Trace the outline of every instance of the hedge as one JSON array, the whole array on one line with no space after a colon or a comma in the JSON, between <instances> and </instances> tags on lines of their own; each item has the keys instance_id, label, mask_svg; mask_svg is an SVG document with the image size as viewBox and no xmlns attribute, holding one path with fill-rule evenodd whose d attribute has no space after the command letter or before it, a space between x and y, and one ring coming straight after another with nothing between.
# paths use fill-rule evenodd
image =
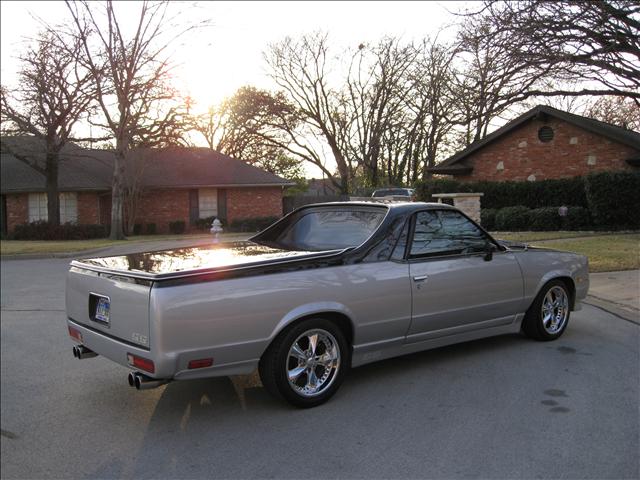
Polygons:
<instances>
[{"instance_id":1,"label":"hedge","mask_svg":"<svg viewBox=\"0 0 640 480\"><path fill-rule=\"evenodd\" d=\"M567 216L560 216L558 207L546 207L535 209L529 209L523 206L513 206L496 210L486 209L481 211L481 224L487 230L510 231L544 231L567 230L582 230L593 227L588 210L583 207L573 206L567 207Z\"/></svg>"},{"instance_id":2,"label":"hedge","mask_svg":"<svg viewBox=\"0 0 640 480\"><path fill-rule=\"evenodd\" d=\"M502 231L513 231L528 230L530 221L530 210L524 206L514 206L503 208L497 211L495 219L495 229Z\"/></svg>"},{"instance_id":3,"label":"hedge","mask_svg":"<svg viewBox=\"0 0 640 480\"><path fill-rule=\"evenodd\" d=\"M483 228L487 230L495 230L495 219L498 209L485 209L484 207L481 211L481 220L480 222Z\"/></svg>"},{"instance_id":4,"label":"hedge","mask_svg":"<svg viewBox=\"0 0 640 480\"><path fill-rule=\"evenodd\" d=\"M209 231L215 218L218 218L215 216L205 217L207 218L197 219L195 222L195 227L200 230L204 230Z\"/></svg>"},{"instance_id":5,"label":"hedge","mask_svg":"<svg viewBox=\"0 0 640 480\"><path fill-rule=\"evenodd\" d=\"M108 226L91 224L81 225L67 223L56 226L45 221L39 221L25 224L17 225L12 234L8 237L14 240L82 240L108 237L109 232Z\"/></svg>"},{"instance_id":6,"label":"hedge","mask_svg":"<svg viewBox=\"0 0 640 480\"><path fill-rule=\"evenodd\" d=\"M484 194L481 201L483 208L496 209L519 205L531 208L549 207L557 205L573 205L586 207L587 203L583 179L579 177L567 179L557 179L532 182L518 182L512 181L496 182L483 181L479 182L462 182L446 179L438 179L421 182L416 185L416 194L420 201L434 202L432 194L436 193L473 192L480 192Z\"/></svg>"},{"instance_id":7,"label":"hedge","mask_svg":"<svg viewBox=\"0 0 640 480\"><path fill-rule=\"evenodd\" d=\"M588 175L584 179L588 208L593 218L594 224L603 228L613 228L618 227L635 229L640 227L640 172L603 172Z\"/></svg>"},{"instance_id":8,"label":"hedge","mask_svg":"<svg viewBox=\"0 0 640 480\"><path fill-rule=\"evenodd\" d=\"M494 210L508 207L523 206L537 211L530 214L537 228L558 223L551 209L556 210L560 205L571 206L567 217L562 218L561 227L570 229L587 226L599 229L640 229L640 172L603 172L567 179L556 179L531 182L516 182L512 181L498 182L473 182L465 183L449 179L433 179L417 183L415 187L418 200L433 202L433 193L480 192L484 194L481 200L483 210ZM494 212L485 213L484 225L493 225ZM551 210L540 210L548 207Z\"/></svg>"},{"instance_id":9,"label":"hedge","mask_svg":"<svg viewBox=\"0 0 640 480\"><path fill-rule=\"evenodd\" d=\"M270 217L255 217L243 219L235 220L231 222L225 230L232 232L253 232L260 231L266 228L275 222L280 218L276 217L268 216Z\"/></svg>"},{"instance_id":10,"label":"hedge","mask_svg":"<svg viewBox=\"0 0 640 480\"><path fill-rule=\"evenodd\" d=\"M170 233L175 234L181 234L185 232L186 225L184 220L177 220L177 221L169 222L169 229Z\"/></svg>"}]
</instances>

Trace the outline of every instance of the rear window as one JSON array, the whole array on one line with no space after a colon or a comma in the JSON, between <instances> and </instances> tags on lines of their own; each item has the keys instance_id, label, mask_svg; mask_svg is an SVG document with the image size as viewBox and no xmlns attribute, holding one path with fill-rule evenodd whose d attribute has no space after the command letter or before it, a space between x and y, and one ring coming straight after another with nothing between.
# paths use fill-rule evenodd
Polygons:
<instances>
[{"instance_id":1,"label":"rear window","mask_svg":"<svg viewBox=\"0 0 640 480\"><path fill-rule=\"evenodd\" d=\"M386 210L375 211L370 209L366 210L323 210L311 211L303 215L281 232L276 241L281 247L304 250L324 250L339 249L358 246L370 237L377 228L385 216Z\"/></svg>"}]
</instances>

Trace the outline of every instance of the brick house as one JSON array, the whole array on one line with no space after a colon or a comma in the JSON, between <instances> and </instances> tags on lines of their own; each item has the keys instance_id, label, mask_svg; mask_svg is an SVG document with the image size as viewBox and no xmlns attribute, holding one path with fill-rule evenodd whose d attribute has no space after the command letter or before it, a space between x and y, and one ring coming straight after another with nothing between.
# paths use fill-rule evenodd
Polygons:
<instances>
[{"instance_id":1,"label":"brick house","mask_svg":"<svg viewBox=\"0 0 640 480\"><path fill-rule=\"evenodd\" d=\"M278 217L282 215L282 199L284 187L294 184L270 173L209 149L173 147L165 149L138 150L134 152L132 166L127 175L128 180L141 186L136 211L136 223L146 224L155 223L158 233L168 233L170 222L182 220L190 230L198 219L216 216L226 224L238 220L259 217ZM68 145L61 154L59 176L61 222L84 224L109 224L111 212L111 186L113 167L113 155L109 151L83 149L75 145ZM47 219L47 205L44 176L34 170L10 154L3 152L1 156L1 197L3 232L12 232L16 225Z\"/></svg>"},{"instance_id":2,"label":"brick house","mask_svg":"<svg viewBox=\"0 0 640 480\"><path fill-rule=\"evenodd\" d=\"M515 181L553 179L573 177L601 171L640 171L640 133L585 117L569 113L549 107L539 105L477 142L428 170L432 173L451 175L461 181L494 181L511 180Z\"/></svg>"}]
</instances>

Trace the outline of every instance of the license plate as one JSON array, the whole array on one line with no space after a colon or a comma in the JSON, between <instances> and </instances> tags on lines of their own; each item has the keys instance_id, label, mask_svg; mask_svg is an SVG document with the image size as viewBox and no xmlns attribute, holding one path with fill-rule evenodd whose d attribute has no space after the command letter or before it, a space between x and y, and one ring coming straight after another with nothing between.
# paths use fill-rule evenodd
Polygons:
<instances>
[{"instance_id":1,"label":"license plate","mask_svg":"<svg viewBox=\"0 0 640 480\"><path fill-rule=\"evenodd\" d=\"M97 321L109 324L110 303L109 299L105 297L99 297L97 302L95 314L94 319Z\"/></svg>"}]
</instances>

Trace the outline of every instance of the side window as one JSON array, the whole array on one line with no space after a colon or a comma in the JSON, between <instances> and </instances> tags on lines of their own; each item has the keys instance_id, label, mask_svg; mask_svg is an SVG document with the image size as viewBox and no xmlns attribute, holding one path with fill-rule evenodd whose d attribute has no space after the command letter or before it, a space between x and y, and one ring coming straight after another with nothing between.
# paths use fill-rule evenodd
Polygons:
<instances>
[{"instance_id":1,"label":"side window","mask_svg":"<svg viewBox=\"0 0 640 480\"><path fill-rule=\"evenodd\" d=\"M416 257L462 254L480 252L484 250L486 244L489 240L484 233L465 217L458 212L451 210L433 210L420 212L417 215L413 239L411 246L410 255Z\"/></svg>"}]
</instances>

